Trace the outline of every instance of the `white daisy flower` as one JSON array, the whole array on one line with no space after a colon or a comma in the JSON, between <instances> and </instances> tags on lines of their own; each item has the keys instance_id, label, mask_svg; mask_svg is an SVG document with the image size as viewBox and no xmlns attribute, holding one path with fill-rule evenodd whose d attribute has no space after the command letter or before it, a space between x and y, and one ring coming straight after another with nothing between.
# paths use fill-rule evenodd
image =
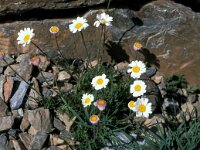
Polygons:
<instances>
[{"instance_id":1,"label":"white daisy flower","mask_svg":"<svg viewBox=\"0 0 200 150\"><path fill-rule=\"evenodd\" d=\"M56 26L50 26L52 27L48 30L53 34L55 34L59 32L59 28Z\"/></svg>"},{"instance_id":2,"label":"white daisy flower","mask_svg":"<svg viewBox=\"0 0 200 150\"><path fill-rule=\"evenodd\" d=\"M82 99L81 98L83 106L86 107L91 105L92 101L94 101L94 96L91 94L85 93L87 94L83 94Z\"/></svg>"},{"instance_id":3,"label":"white daisy flower","mask_svg":"<svg viewBox=\"0 0 200 150\"><path fill-rule=\"evenodd\" d=\"M92 115L91 117L90 115L89 121L90 119L90 123L95 124L97 124L99 121L100 120L98 116L96 115Z\"/></svg>"},{"instance_id":4,"label":"white daisy flower","mask_svg":"<svg viewBox=\"0 0 200 150\"><path fill-rule=\"evenodd\" d=\"M135 51L139 51L138 50L142 49L142 44L138 43L140 42L135 42L133 46L133 48Z\"/></svg>"},{"instance_id":5,"label":"white daisy flower","mask_svg":"<svg viewBox=\"0 0 200 150\"><path fill-rule=\"evenodd\" d=\"M69 30L73 33L77 33L75 32L80 31L87 28L89 25L90 24L88 24L86 19L82 17L77 17L77 19L72 21L72 24L69 25Z\"/></svg>"},{"instance_id":6,"label":"white daisy flower","mask_svg":"<svg viewBox=\"0 0 200 150\"><path fill-rule=\"evenodd\" d=\"M18 39L18 44L22 44L24 47L25 45L30 43L32 38L35 34L33 33L33 29L28 28L24 28L24 30L20 30L20 32L18 32L18 36L17 41Z\"/></svg>"},{"instance_id":7,"label":"white daisy flower","mask_svg":"<svg viewBox=\"0 0 200 150\"><path fill-rule=\"evenodd\" d=\"M146 72L146 68L145 64L141 61L135 60L137 61L133 61L127 66L132 67L126 71L129 73L131 73L131 77L135 79L136 78L140 78L141 74L145 73Z\"/></svg>"},{"instance_id":8,"label":"white daisy flower","mask_svg":"<svg viewBox=\"0 0 200 150\"><path fill-rule=\"evenodd\" d=\"M132 93L134 97L138 97L144 95L142 94L146 93L146 87L147 87L144 81L140 80L138 80L134 81L135 82L131 85L130 86L130 93Z\"/></svg>"},{"instance_id":9,"label":"white daisy flower","mask_svg":"<svg viewBox=\"0 0 200 150\"><path fill-rule=\"evenodd\" d=\"M107 88L106 87L109 81L109 79L107 79L105 74L100 75L102 76L97 76L93 78L91 83L92 85L95 89L95 90L99 90L103 88Z\"/></svg>"},{"instance_id":10,"label":"white daisy flower","mask_svg":"<svg viewBox=\"0 0 200 150\"><path fill-rule=\"evenodd\" d=\"M132 100L128 103L128 105L129 109L135 112L136 112L136 108L135 105L136 107L136 102Z\"/></svg>"},{"instance_id":11,"label":"white daisy flower","mask_svg":"<svg viewBox=\"0 0 200 150\"><path fill-rule=\"evenodd\" d=\"M136 117L142 117L143 116L147 118L149 117L149 114L153 113L152 112L152 106L151 108L152 104L153 103L148 103L149 99L147 98L138 98L137 103L136 101L136 106L137 112L136 113Z\"/></svg>"},{"instance_id":12,"label":"white daisy flower","mask_svg":"<svg viewBox=\"0 0 200 150\"><path fill-rule=\"evenodd\" d=\"M110 16L104 12L104 13L99 14L101 15L97 14L96 19L98 20L94 22L94 26L99 27L100 24L108 26L112 26L111 22L113 21L113 17Z\"/></svg>"}]
</instances>

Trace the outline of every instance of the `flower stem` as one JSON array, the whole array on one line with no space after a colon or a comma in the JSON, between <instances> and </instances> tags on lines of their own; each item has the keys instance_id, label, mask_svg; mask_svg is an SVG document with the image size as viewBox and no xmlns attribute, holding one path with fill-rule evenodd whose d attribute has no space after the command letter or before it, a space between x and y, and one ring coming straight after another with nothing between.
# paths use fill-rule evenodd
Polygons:
<instances>
[{"instance_id":1,"label":"flower stem","mask_svg":"<svg viewBox=\"0 0 200 150\"><path fill-rule=\"evenodd\" d=\"M98 62L102 61L101 60L100 54L100 50L102 45L102 41L103 37L102 38L103 34L103 26L101 26L100 40L98 46L99 44L99 47L97 55Z\"/></svg>"},{"instance_id":2,"label":"flower stem","mask_svg":"<svg viewBox=\"0 0 200 150\"><path fill-rule=\"evenodd\" d=\"M102 25L102 36L103 40L102 44L103 50L103 54L104 56L105 48L104 50L105 45L104 47L105 43L105 25Z\"/></svg>"},{"instance_id":3,"label":"flower stem","mask_svg":"<svg viewBox=\"0 0 200 150\"><path fill-rule=\"evenodd\" d=\"M58 51L60 56L64 59L65 59L65 58L61 50L60 49L60 48L58 44L57 36L55 34L55 38L57 49Z\"/></svg>"},{"instance_id":4,"label":"flower stem","mask_svg":"<svg viewBox=\"0 0 200 150\"><path fill-rule=\"evenodd\" d=\"M92 67L91 61L90 60L90 56L87 48L86 45L84 37L82 31L80 31L82 39L85 49L88 59L89 63L91 66Z\"/></svg>"},{"instance_id":5,"label":"flower stem","mask_svg":"<svg viewBox=\"0 0 200 150\"><path fill-rule=\"evenodd\" d=\"M32 41L30 42L44 55L48 58L48 55L36 44Z\"/></svg>"},{"instance_id":6,"label":"flower stem","mask_svg":"<svg viewBox=\"0 0 200 150\"><path fill-rule=\"evenodd\" d=\"M108 1L107 10L109 9L111 0Z\"/></svg>"}]
</instances>

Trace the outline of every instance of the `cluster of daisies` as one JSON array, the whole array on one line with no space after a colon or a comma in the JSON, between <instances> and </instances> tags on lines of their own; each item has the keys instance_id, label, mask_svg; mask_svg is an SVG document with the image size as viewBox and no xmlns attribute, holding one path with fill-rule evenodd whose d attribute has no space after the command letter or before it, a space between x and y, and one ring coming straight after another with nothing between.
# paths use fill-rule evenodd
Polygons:
<instances>
[{"instance_id":1,"label":"cluster of daisies","mask_svg":"<svg viewBox=\"0 0 200 150\"><path fill-rule=\"evenodd\" d=\"M133 84L130 85L130 93L134 96L132 97L137 98L137 101L132 100L128 103L128 107L133 111L136 112L136 116L138 117L142 117L142 116L147 118L150 116L148 115L152 113L151 103L149 103L149 99L144 97L145 92L146 94L146 89L147 87L144 81L140 80L141 75L146 72L146 68L145 64L141 61L135 60L136 61L132 61L129 65L128 64L129 68L127 71L134 80ZM136 42L133 47L136 51L141 49L142 47L142 45L140 43Z\"/></svg>"},{"instance_id":2,"label":"cluster of daisies","mask_svg":"<svg viewBox=\"0 0 200 150\"><path fill-rule=\"evenodd\" d=\"M33 38L35 34L33 33L33 29L29 28L24 28L24 30L20 30L20 32L18 32L18 38L17 38L19 46L20 44L24 46L25 46L30 43L32 38ZM78 17L74 20L71 21L73 22L69 25L69 29L72 33L76 33L78 30L79 32L87 28L90 25L87 22L86 18L82 17ZM93 25L96 27L99 27L100 25L105 26L112 26L111 22L113 21L113 17L110 16L104 12L100 14L95 15L97 20L96 20ZM59 32L59 28L57 26L53 26L48 30L53 34L55 34Z\"/></svg>"},{"instance_id":3,"label":"cluster of daisies","mask_svg":"<svg viewBox=\"0 0 200 150\"><path fill-rule=\"evenodd\" d=\"M127 71L134 80L133 84L130 85L130 92L133 96L133 97L137 98L137 101L132 100L128 103L128 107L133 111L136 112L136 116L139 117L148 117L152 113L151 104L148 99L143 96L146 92L146 90L147 86L146 86L145 82L139 79L142 74L146 72L146 68L145 64L141 61L135 60L137 61L132 61L129 65L130 68ZM83 107L87 107L91 105L92 103L96 107L101 111L103 111L106 107L106 101L103 99L99 99L94 102L94 95L86 93L82 97L82 101ZM35 34L34 35L33 29L29 28L24 28L24 30L19 31L17 41L18 39L18 44L25 46L31 43L33 41L31 41ZM86 29L89 25L87 22L86 18L82 17L78 17L74 20L72 20L72 22L69 26L69 30L73 33L80 32L84 29ZM103 26L112 26L111 22L113 21L113 17L110 16L104 12L100 14L97 14L96 18L97 20L92 24L96 27ZM95 90L101 90L102 88L106 88L107 85L109 81L105 74L100 75L102 76L98 76L94 77L91 83ZM36 55L31 58L30 63L36 66L38 65L40 61L40 55ZM97 124L99 121L99 116L94 114L95 115L90 116L90 119L89 119L92 124ZM53 26L49 29L50 33L51 33L55 35L59 32L59 28L57 26ZM133 44L133 49L136 51L142 49L142 45L137 42ZM1 52L0 55L2 55Z\"/></svg>"},{"instance_id":4,"label":"cluster of daisies","mask_svg":"<svg viewBox=\"0 0 200 150\"><path fill-rule=\"evenodd\" d=\"M85 107L85 108L93 104L94 106L98 108L99 111L103 111L106 107L106 100L102 99L98 99L94 102L95 99L93 94L85 93L84 95L83 93L82 100L81 98L83 107ZM92 83L93 88L97 91L107 87L108 83L109 83L109 79L108 78L107 79L105 74L102 74L102 75L94 77L92 80L91 85ZM94 114L92 115L91 115L89 119L90 123L95 124L99 123L100 117L101 116Z\"/></svg>"}]
</instances>

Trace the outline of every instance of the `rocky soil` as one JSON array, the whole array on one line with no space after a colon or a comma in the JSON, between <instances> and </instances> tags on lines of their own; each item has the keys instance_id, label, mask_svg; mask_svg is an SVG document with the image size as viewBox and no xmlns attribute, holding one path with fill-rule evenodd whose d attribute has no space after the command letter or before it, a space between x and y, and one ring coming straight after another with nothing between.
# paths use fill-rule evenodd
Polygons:
<instances>
[{"instance_id":1,"label":"rocky soil","mask_svg":"<svg viewBox=\"0 0 200 150\"><path fill-rule=\"evenodd\" d=\"M73 89L73 84L69 82L73 75L54 65L47 59L43 56L41 56L41 62L39 66L41 73L37 74L34 73L39 71L28 62L30 62L31 52L13 58L8 55L5 58L10 65L3 63L0 64L3 69L0 76L0 141L2 150L23 150L28 149L32 150L36 149L51 150L64 150L71 149L70 146L74 144L73 137L71 137L70 128L76 118L70 120L67 114L63 114L55 110L50 110L40 106L39 101L41 97L52 97L56 95L54 90L59 89L60 91L69 92ZM182 97L183 101L175 101L166 96L166 84L162 75L158 72L156 73L155 67L151 67L147 71L141 78L146 79L148 96L152 104L154 111L162 107L162 113L157 113L146 120L142 119L137 120L151 129L158 122L165 124L166 118L173 116L177 119L173 120L178 123L183 122L181 115L183 112L187 120L198 118L200 117L200 95L188 93L186 89L179 89L176 94ZM121 72L126 72L129 63L117 63L114 68ZM15 68L16 72L14 72L10 67ZM91 64L96 65L96 60ZM34 89L30 88L30 83ZM162 106L158 102L162 102ZM183 110L181 112L175 110ZM81 62L79 66L83 65Z\"/></svg>"}]
</instances>

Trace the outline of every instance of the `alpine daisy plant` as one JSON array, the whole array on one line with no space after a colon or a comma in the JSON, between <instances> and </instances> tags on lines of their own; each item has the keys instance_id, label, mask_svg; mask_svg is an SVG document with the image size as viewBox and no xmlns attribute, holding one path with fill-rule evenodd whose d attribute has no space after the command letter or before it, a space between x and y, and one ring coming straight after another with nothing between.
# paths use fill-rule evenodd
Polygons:
<instances>
[{"instance_id":1,"label":"alpine daisy plant","mask_svg":"<svg viewBox=\"0 0 200 150\"><path fill-rule=\"evenodd\" d=\"M90 25L88 24L86 19L82 17L77 17L77 19L76 20L72 20L72 24L69 25L69 29L72 33L76 33L78 30L79 32L82 31L84 29L85 29Z\"/></svg>"},{"instance_id":2,"label":"alpine daisy plant","mask_svg":"<svg viewBox=\"0 0 200 150\"><path fill-rule=\"evenodd\" d=\"M91 105L91 104L94 100L94 96L91 94L85 93L87 94L83 94L82 99L81 98L83 106L86 107Z\"/></svg>"},{"instance_id":3,"label":"alpine daisy plant","mask_svg":"<svg viewBox=\"0 0 200 150\"><path fill-rule=\"evenodd\" d=\"M136 102L132 100L128 103L128 105L129 109L135 112L136 112Z\"/></svg>"},{"instance_id":4,"label":"alpine daisy plant","mask_svg":"<svg viewBox=\"0 0 200 150\"><path fill-rule=\"evenodd\" d=\"M138 43L140 42L135 42L133 46L133 48L136 52L137 51L142 49L142 44Z\"/></svg>"},{"instance_id":5,"label":"alpine daisy plant","mask_svg":"<svg viewBox=\"0 0 200 150\"><path fill-rule=\"evenodd\" d=\"M127 66L132 67L126 71L129 73L131 73L131 77L135 79L138 78L140 78L141 74L145 73L146 72L146 68L145 64L141 61L135 60L137 61L133 61Z\"/></svg>"},{"instance_id":6,"label":"alpine daisy plant","mask_svg":"<svg viewBox=\"0 0 200 150\"><path fill-rule=\"evenodd\" d=\"M91 124L97 124L98 123L100 119L99 119L98 115L94 115L90 116L90 120L89 118Z\"/></svg>"},{"instance_id":7,"label":"alpine daisy plant","mask_svg":"<svg viewBox=\"0 0 200 150\"><path fill-rule=\"evenodd\" d=\"M33 33L33 29L29 28L24 28L24 30L20 30L18 33L18 39L17 37L18 43L18 45L23 44L21 45L25 46L31 42L31 40L35 34Z\"/></svg>"},{"instance_id":8,"label":"alpine daisy plant","mask_svg":"<svg viewBox=\"0 0 200 150\"><path fill-rule=\"evenodd\" d=\"M49 30L51 32L49 33L55 34L59 32L59 28L56 26L51 26Z\"/></svg>"},{"instance_id":9,"label":"alpine daisy plant","mask_svg":"<svg viewBox=\"0 0 200 150\"><path fill-rule=\"evenodd\" d=\"M130 93L134 94L133 95L133 97L137 97L142 96L145 92L146 94L146 87L147 87L144 81L140 80L135 80L133 84L130 85Z\"/></svg>"},{"instance_id":10,"label":"alpine daisy plant","mask_svg":"<svg viewBox=\"0 0 200 150\"><path fill-rule=\"evenodd\" d=\"M109 81L108 77L107 79L105 74L100 75L102 76L97 76L93 78L91 83L92 85L95 89L95 90L99 90L103 88L107 88L106 87Z\"/></svg>"},{"instance_id":11,"label":"alpine daisy plant","mask_svg":"<svg viewBox=\"0 0 200 150\"><path fill-rule=\"evenodd\" d=\"M147 98L138 98L136 105L136 111L137 109L136 114L137 117L142 117L142 116L147 118L150 116L148 115L152 113L152 109L151 105L153 104L147 102L150 100Z\"/></svg>"},{"instance_id":12,"label":"alpine daisy plant","mask_svg":"<svg viewBox=\"0 0 200 150\"><path fill-rule=\"evenodd\" d=\"M103 111L105 109L106 105L106 101L102 99L98 99L95 103L94 101L94 105L101 111Z\"/></svg>"},{"instance_id":13,"label":"alpine daisy plant","mask_svg":"<svg viewBox=\"0 0 200 150\"><path fill-rule=\"evenodd\" d=\"M98 13L96 17L97 21L94 22L94 26L97 27L101 26L99 25L112 26L111 22L113 21L113 17L110 16L104 12L99 15Z\"/></svg>"}]
</instances>

